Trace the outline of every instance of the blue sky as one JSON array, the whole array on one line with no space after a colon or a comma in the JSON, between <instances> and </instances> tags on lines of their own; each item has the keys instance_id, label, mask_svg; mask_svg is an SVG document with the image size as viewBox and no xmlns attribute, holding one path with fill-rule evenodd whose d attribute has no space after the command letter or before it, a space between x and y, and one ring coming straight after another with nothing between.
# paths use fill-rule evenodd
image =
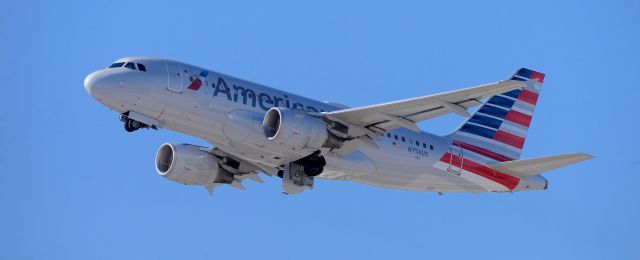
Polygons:
<instances>
[{"instance_id":1,"label":"blue sky","mask_svg":"<svg viewBox=\"0 0 640 260\"><path fill-rule=\"evenodd\" d=\"M174 1L108 1L90 2L40 1L10 1L0 11L0 70L5 100L1 105L0 189L0 259L332 259L336 258L403 259L639 259L640 175L638 110L640 58L640 4L636 1L494 1L376 2L318 1L314 3L298 1ZM505 79L519 67L529 67L548 74L522 157L532 157L578 151L592 153L597 159L546 174L551 184L548 191L498 194L436 194L384 189L346 182L318 181L314 190L298 196L283 196L278 178L266 178L264 184L248 183L246 192L223 186L211 198L203 188L185 187L156 175L153 164L156 149L164 142L207 144L203 141L167 130L125 133L116 115L89 97L81 85L85 76L121 57L134 55L169 57L314 98L357 106L441 92ZM463 120L452 115L419 124L424 130L446 134Z\"/></svg>"}]
</instances>

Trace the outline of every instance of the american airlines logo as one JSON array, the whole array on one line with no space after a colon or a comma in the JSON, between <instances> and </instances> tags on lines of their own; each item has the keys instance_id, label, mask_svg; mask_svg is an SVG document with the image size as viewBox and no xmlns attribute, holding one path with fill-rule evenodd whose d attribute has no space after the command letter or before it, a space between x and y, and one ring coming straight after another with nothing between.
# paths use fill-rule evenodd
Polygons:
<instances>
[{"instance_id":1,"label":"american airlines logo","mask_svg":"<svg viewBox=\"0 0 640 260\"><path fill-rule=\"evenodd\" d=\"M202 85L203 82L201 78L206 78L208 74L208 71L204 70L200 73L200 74L193 79L191 83L188 87L188 89L190 89L196 91L200 89Z\"/></svg>"},{"instance_id":2,"label":"american airlines logo","mask_svg":"<svg viewBox=\"0 0 640 260\"><path fill-rule=\"evenodd\" d=\"M271 95L267 93L260 92L256 93L253 89L233 84L229 87L225 79L218 76L215 85L211 84L214 88L213 97L224 96L229 101L237 103L242 102L243 105L254 107L258 106L265 111L266 111L273 107L283 107L308 111L313 112L325 112L325 110L316 108L312 106L306 105L289 99L288 95L279 96ZM187 88L192 90L197 91L203 86L203 81L208 75L208 71L204 70L199 74L192 77L191 82Z\"/></svg>"}]
</instances>

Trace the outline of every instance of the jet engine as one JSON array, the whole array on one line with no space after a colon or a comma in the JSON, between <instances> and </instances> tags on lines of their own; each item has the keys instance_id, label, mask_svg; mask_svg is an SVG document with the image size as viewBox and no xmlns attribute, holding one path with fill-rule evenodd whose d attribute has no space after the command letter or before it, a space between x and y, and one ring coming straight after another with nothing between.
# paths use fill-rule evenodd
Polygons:
<instances>
[{"instance_id":1,"label":"jet engine","mask_svg":"<svg viewBox=\"0 0 640 260\"><path fill-rule=\"evenodd\" d=\"M268 140L278 143L292 149L305 149L316 150L320 148L341 148L343 140L337 136L331 133L327 129L327 125L322 119L309 115L303 111L278 107L274 107L266 112L263 122L263 130Z\"/></svg>"},{"instance_id":2,"label":"jet engine","mask_svg":"<svg viewBox=\"0 0 640 260\"><path fill-rule=\"evenodd\" d=\"M234 178L232 173L219 166L217 159L209 153L203 150L198 146L185 144L177 145L169 143L165 143L159 149L156 156L155 166L158 173L162 176L176 182L191 185L201 185L206 187L210 187L214 184L219 183L225 183L229 184L233 182Z\"/></svg>"}]
</instances>

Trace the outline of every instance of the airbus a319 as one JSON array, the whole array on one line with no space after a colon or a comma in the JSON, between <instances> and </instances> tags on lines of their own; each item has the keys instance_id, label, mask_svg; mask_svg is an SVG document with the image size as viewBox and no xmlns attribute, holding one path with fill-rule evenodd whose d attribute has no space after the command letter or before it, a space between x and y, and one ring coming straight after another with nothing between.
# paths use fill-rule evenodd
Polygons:
<instances>
[{"instance_id":1,"label":"airbus a319","mask_svg":"<svg viewBox=\"0 0 640 260\"><path fill-rule=\"evenodd\" d=\"M85 78L84 87L89 94L103 105L118 113L126 131L131 132L141 129L168 129L207 140L213 147L168 143L161 145L156 155L155 168L160 175L179 183L204 187L210 192L222 184L244 190L242 182L247 179L262 183L259 173L282 178L283 193L296 194L314 187L315 179L345 180L388 188L433 192L509 192L547 189L548 183L541 173L592 158L585 153L573 153L529 159L520 158L545 75L529 69L519 69L506 80L450 92L361 107L349 107L336 103L318 101L188 64L166 59L146 57L126 57L118 60L108 67L92 73ZM468 118L461 126L449 134L441 136L422 131L415 123L452 113ZM480 106L473 114L467 111L472 106Z\"/></svg>"}]
</instances>

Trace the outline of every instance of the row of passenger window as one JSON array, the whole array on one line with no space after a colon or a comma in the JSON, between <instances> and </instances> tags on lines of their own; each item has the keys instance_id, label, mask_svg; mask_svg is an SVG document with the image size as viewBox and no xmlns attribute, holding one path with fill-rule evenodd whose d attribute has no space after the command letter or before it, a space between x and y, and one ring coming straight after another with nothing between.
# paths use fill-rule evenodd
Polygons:
<instances>
[{"instance_id":1,"label":"row of passenger window","mask_svg":"<svg viewBox=\"0 0 640 260\"><path fill-rule=\"evenodd\" d=\"M421 142L417 140L414 142L411 141L411 139L410 137L408 142L411 144L414 144L419 147L421 146L426 149L427 148L427 144L423 142ZM406 138L402 136L399 137L398 135L394 134L393 137L393 139L397 141L398 140L400 139L403 142L407 142L407 138ZM392 136L390 133L386 133L386 135L388 138L392 138ZM432 150L434 149L433 145L429 145L429 149ZM384 133L380 136L385 136L385 133Z\"/></svg>"},{"instance_id":2,"label":"row of passenger window","mask_svg":"<svg viewBox=\"0 0 640 260\"><path fill-rule=\"evenodd\" d=\"M146 68L143 64L139 63L127 62L116 62L118 63L114 63L107 68L116 68L123 67L135 70L146 72Z\"/></svg>"}]
</instances>

